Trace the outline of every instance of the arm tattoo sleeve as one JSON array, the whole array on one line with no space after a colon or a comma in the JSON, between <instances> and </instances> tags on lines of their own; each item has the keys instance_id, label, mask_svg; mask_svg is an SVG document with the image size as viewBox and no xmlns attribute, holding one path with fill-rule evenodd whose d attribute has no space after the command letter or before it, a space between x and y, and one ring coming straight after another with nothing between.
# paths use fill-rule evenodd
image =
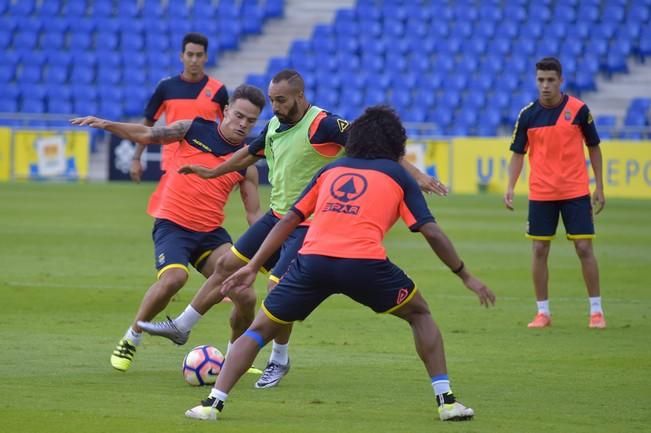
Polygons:
<instances>
[{"instance_id":1,"label":"arm tattoo sleeve","mask_svg":"<svg viewBox=\"0 0 651 433\"><path fill-rule=\"evenodd\" d=\"M152 141L158 143L164 144L181 140L188 131L191 125L192 121L188 120L181 121L178 121L168 126L160 127L156 126L152 127Z\"/></svg>"}]
</instances>

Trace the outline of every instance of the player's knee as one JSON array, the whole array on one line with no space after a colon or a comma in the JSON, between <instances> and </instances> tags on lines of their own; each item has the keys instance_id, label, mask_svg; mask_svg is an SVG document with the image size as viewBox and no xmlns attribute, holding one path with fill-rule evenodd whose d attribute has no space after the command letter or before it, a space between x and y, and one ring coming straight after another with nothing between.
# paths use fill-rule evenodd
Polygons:
<instances>
[{"instance_id":1,"label":"player's knee","mask_svg":"<svg viewBox=\"0 0 651 433\"><path fill-rule=\"evenodd\" d=\"M255 292L252 287L244 291L241 291L236 294L230 296L232 301L238 309L242 311L251 312L255 310L255 306L257 301L257 297Z\"/></svg>"},{"instance_id":2,"label":"player's knee","mask_svg":"<svg viewBox=\"0 0 651 433\"><path fill-rule=\"evenodd\" d=\"M577 254L580 259L587 259L593 257L593 251L591 242L588 240L581 240L575 242L575 249Z\"/></svg>"},{"instance_id":3,"label":"player's knee","mask_svg":"<svg viewBox=\"0 0 651 433\"><path fill-rule=\"evenodd\" d=\"M232 274L239 269L244 266L245 263L238 257L230 251L224 254L223 254L217 259L215 268L214 273L222 274L227 276Z\"/></svg>"},{"instance_id":4,"label":"player's knee","mask_svg":"<svg viewBox=\"0 0 651 433\"><path fill-rule=\"evenodd\" d=\"M534 257L537 258L543 259L547 257L549 253L550 246L549 243L539 242L534 242L533 245L532 249Z\"/></svg>"},{"instance_id":5,"label":"player's knee","mask_svg":"<svg viewBox=\"0 0 651 433\"><path fill-rule=\"evenodd\" d=\"M174 268L168 270L163 273L159 279L159 286L161 290L171 295L173 295L181 289L185 284L188 278L188 273L181 269Z\"/></svg>"}]
</instances>

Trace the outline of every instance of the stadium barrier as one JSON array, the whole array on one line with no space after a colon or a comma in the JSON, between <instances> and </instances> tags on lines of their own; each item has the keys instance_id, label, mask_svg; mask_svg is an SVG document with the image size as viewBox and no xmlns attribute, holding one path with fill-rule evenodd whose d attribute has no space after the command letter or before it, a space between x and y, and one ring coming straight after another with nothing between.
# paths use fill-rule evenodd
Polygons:
<instances>
[{"instance_id":1,"label":"stadium barrier","mask_svg":"<svg viewBox=\"0 0 651 433\"><path fill-rule=\"evenodd\" d=\"M409 143L408 157L415 165L431 174L435 175L449 186L453 192L469 194L488 192L503 193L508 177L508 165L511 155L509 148L509 138L487 138L474 137ZM608 197L619 197L651 199L651 141L604 140L601 144L603 159L603 175L605 192ZM516 194L527 195L528 165L525 158L525 165L515 190ZM591 184L594 184L594 178L589 168ZM590 166L586 148L586 165Z\"/></svg>"}]
</instances>

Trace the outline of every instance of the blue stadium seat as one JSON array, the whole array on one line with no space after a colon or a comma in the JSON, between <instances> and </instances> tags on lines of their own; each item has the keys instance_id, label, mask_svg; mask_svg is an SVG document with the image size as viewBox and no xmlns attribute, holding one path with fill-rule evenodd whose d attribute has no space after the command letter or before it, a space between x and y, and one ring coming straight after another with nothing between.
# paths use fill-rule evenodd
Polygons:
<instances>
[{"instance_id":1,"label":"blue stadium seat","mask_svg":"<svg viewBox=\"0 0 651 433\"><path fill-rule=\"evenodd\" d=\"M117 6L117 15L121 17L127 17L132 19L139 16L141 11L140 11L138 2L133 1L129 0L119 0ZM194 2L197 3L204 3L202 2Z\"/></svg>"},{"instance_id":2,"label":"blue stadium seat","mask_svg":"<svg viewBox=\"0 0 651 433\"><path fill-rule=\"evenodd\" d=\"M253 10L242 15L241 21L243 34L248 34L257 35L262 33L264 18L263 12L259 10Z\"/></svg>"},{"instance_id":3,"label":"blue stadium seat","mask_svg":"<svg viewBox=\"0 0 651 433\"><path fill-rule=\"evenodd\" d=\"M128 31L122 31L120 37L120 47L122 51L138 52L143 50L145 44L143 36L139 34Z\"/></svg>"},{"instance_id":4,"label":"blue stadium seat","mask_svg":"<svg viewBox=\"0 0 651 433\"><path fill-rule=\"evenodd\" d=\"M45 112L45 106L44 101L40 98L23 98L20 105L19 112L26 113L34 113L39 114Z\"/></svg>"},{"instance_id":5,"label":"blue stadium seat","mask_svg":"<svg viewBox=\"0 0 651 433\"><path fill-rule=\"evenodd\" d=\"M72 71L70 77L70 81L77 84L90 84L94 82L95 76L94 68L78 64L72 66Z\"/></svg>"},{"instance_id":6,"label":"blue stadium seat","mask_svg":"<svg viewBox=\"0 0 651 433\"><path fill-rule=\"evenodd\" d=\"M63 114L67 114L68 115L74 113L73 104L68 100L54 99L52 100L48 100L47 107L47 113Z\"/></svg>"},{"instance_id":7,"label":"blue stadium seat","mask_svg":"<svg viewBox=\"0 0 651 433\"><path fill-rule=\"evenodd\" d=\"M35 65L23 65L20 69L18 75L18 79L23 83L40 83L42 78L42 73L41 66Z\"/></svg>"},{"instance_id":8,"label":"blue stadium seat","mask_svg":"<svg viewBox=\"0 0 651 433\"><path fill-rule=\"evenodd\" d=\"M366 90L364 100L364 105L368 106L382 104L387 104L386 95L383 90L371 87L367 87Z\"/></svg>"},{"instance_id":9,"label":"blue stadium seat","mask_svg":"<svg viewBox=\"0 0 651 433\"><path fill-rule=\"evenodd\" d=\"M65 4L64 11L64 16L74 17L85 16L88 11L88 6L86 0L67 0Z\"/></svg>"},{"instance_id":10,"label":"blue stadium seat","mask_svg":"<svg viewBox=\"0 0 651 433\"><path fill-rule=\"evenodd\" d=\"M14 49L26 51L30 51L34 49L37 45L38 41L38 34L37 32L21 30L14 35L13 44Z\"/></svg>"},{"instance_id":11,"label":"blue stadium seat","mask_svg":"<svg viewBox=\"0 0 651 433\"><path fill-rule=\"evenodd\" d=\"M2 63L4 64L0 64L0 81L4 87L5 83L14 81L16 69L14 64L6 63Z\"/></svg>"},{"instance_id":12,"label":"blue stadium seat","mask_svg":"<svg viewBox=\"0 0 651 433\"><path fill-rule=\"evenodd\" d=\"M64 43L65 41L64 34L60 32L47 31L41 34L40 41L40 45L41 49L46 50L60 50L64 48Z\"/></svg>"},{"instance_id":13,"label":"blue stadium seat","mask_svg":"<svg viewBox=\"0 0 651 433\"><path fill-rule=\"evenodd\" d=\"M612 115L600 115L595 117L595 124L597 128L599 134L602 139L610 139L616 137L616 126L617 120L616 116Z\"/></svg>"},{"instance_id":14,"label":"blue stadium seat","mask_svg":"<svg viewBox=\"0 0 651 433\"><path fill-rule=\"evenodd\" d=\"M32 14L35 10L36 4L36 0L21 0L9 4L9 15L16 17L26 17Z\"/></svg>"},{"instance_id":15,"label":"blue stadium seat","mask_svg":"<svg viewBox=\"0 0 651 433\"><path fill-rule=\"evenodd\" d=\"M50 101L56 99L71 101L72 99L72 92L70 86L53 85L48 83L45 89L46 91L46 98Z\"/></svg>"},{"instance_id":16,"label":"blue stadium seat","mask_svg":"<svg viewBox=\"0 0 651 433\"><path fill-rule=\"evenodd\" d=\"M160 0L144 0L143 4L144 18L151 17L154 19L157 19L165 15L166 11L163 6L163 2Z\"/></svg>"},{"instance_id":17,"label":"blue stadium seat","mask_svg":"<svg viewBox=\"0 0 651 433\"><path fill-rule=\"evenodd\" d=\"M96 17L111 17L115 15L115 9L114 5L112 1L95 1L91 3L92 15Z\"/></svg>"},{"instance_id":18,"label":"blue stadium seat","mask_svg":"<svg viewBox=\"0 0 651 433\"><path fill-rule=\"evenodd\" d=\"M5 29L0 29L0 49L4 51L5 50L11 45L12 39L12 32L4 30Z\"/></svg>"},{"instance_id":19,"label":"blue stadium seat","mask_svg":"<svg viewBox=\"0 0 651 433\"><path fill-rule=\"evenodd\" d=\"M99 51L111 51L117 49L118 45L118 37L116 33L103 30L99 30L95 36L95 49Z\"/></svg>"},{"instance_id":20,"label":"blue stadium seat","mask_svg":"<svg viewBox=\"0 0 651 433\"><path fill-rule=\"evenodd\" d=\"M86 85L73 82L71 89L71 94L73 101L92 101L96 102L98 98L97 86L91 85Z\"/></svg>"},{"instance_id":21,"label":"blue stadium seat","mask_svg":"<svg viewBox=\"0 0 651 433\"><path fill-rule=\"evenodd\" d=\"M13 99L6 99L2 98L4 99L0 99L0 113L15 113L18 111L18 107L17 100Z\"/></svg>"},{"instance_id":22,"label":"blue stadium seat","mask_svg":"<svg viewBox=\"0 0 651 433\"><path fill-rule=\"evenodd\" d=\"M284 0L265 0L264 6L264 10L265 18L282 18L284 15Z\"/></svg>"},{"instance_id":23,"label":"blue stadium seat","mask_svg":"<svg viewBox=\"0 0 651 433\"><path fill-rule=\"evenodd\" d=\"M273 57L269 59L266 71L267 75L274 75L282 70L291 67L286 57Z\"/></svg>"},{"instance_id":24,"label":"blue stadium seat","mask_svg":"<svg viewBox=\"0 0 651 433\"><path fill-rule=\"evenodd\" d=\"M68 66L61 66L51 65L47 67L46 75L46 79L48 84L63 84L67 83L68 79Z\"/></svg>"},{"instance_id":25,"label":"blue stadium seat","mask_svg":"<svg viewBox=\"0 0 651 433\"><path fill-rule=\"evenodd\" d=\"M70 21L64 17L54 16L50 16L44 23L43 30L46 32L51 32L65 34L69 30L70 26Z\"/></svg>"},{"instance_id":26,"label":"blue stadium seat","mask_svg":"<svg viewBox=\"0 0 651 433\"><path fill-rule=\"evenodd\" d=\"M134 87L134 85L140 86L140 88L146 84L147 78L143 72L142 67L136 68L131 66L126 68L122 70L122 83Z\"/></svg>"}]
</instances>

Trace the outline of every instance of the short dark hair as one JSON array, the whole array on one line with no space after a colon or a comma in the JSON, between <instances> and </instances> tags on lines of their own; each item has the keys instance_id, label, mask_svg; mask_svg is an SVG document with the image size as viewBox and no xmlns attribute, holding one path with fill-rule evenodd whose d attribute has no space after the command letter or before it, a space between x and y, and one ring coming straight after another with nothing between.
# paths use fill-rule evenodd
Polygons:
<instances>
[{"instance_id":1,"label":"short dark hair","mask_svg":"<svg viewBox=\"0 0 651 433\"><path fill-rule=\"evenodd\" d=\"M200 33L194 32L190 32L185 35L182 42L182 52L184 52L187 44L190 43L201 45L204 47L204 51L207 52L208 48L208 40L206 36Z\"/></svg>"},{"instance_id":2,"label":"short dark hair","mask_svg":"<svg viewBox=\"0 0 651 433\"><path fill-rule=\"evenodd\" d=\"M562 75L562 67L560 61L555 57L545 57L541 59L536 63L536 70L547 71L556 71L559 77L563 76Z\"/></svg>"},{"instance_id":3,"label":"short dark hair","mask_svg":"<svg viewBox=\"0 0 651 433\"><path fill-rule=\"evenodd\" d=\"M349 128L348 137L345 149L347 156L365 159L373 159L384 158L397 161L404 155L407 136L401 121L394 109L385 105L367 107L363 114L353 121Z\"/></svg>"},{"instance_id":4,"label":"short dark hair","mask_svg":"<svg viewBox=\"0 0 651 433\"><path fill-rule=\"evenodd\" d=\"M305 91L305 85L304 81L302 77L296 70L290 69L284 69L274 75L272 79L272 83L278 83L282 81L286 81L294 88L300 91Z\"/></svg>"},{"instance_id":5,"label":"short dark hair","mask_svg":"<svg viewBox=\"0 0 651 433\"><path fill-rule=\"evenodd\" d=\"M254 86L246 84L242 84L236 88L229 98L229 104L233 103L239 99L245 99L249 101L256 106L262 111L266 103L265 96L263 92L258 88Z\"/></svg>"}]
</instances>

